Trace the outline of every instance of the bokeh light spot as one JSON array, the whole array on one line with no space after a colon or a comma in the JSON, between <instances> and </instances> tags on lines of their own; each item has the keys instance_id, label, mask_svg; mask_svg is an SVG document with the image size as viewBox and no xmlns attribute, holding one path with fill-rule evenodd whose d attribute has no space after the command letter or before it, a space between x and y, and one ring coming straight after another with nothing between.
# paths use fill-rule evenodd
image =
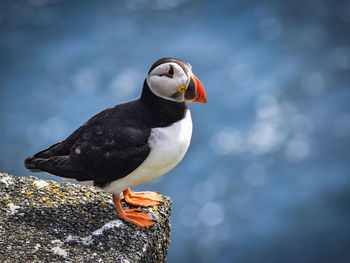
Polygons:
<instances>
[{"instance_id":1,"label":"bokeh light spot","mask_svg":"<svg viewBox=\"0 0 350 263\"><path fill-rule=\"evenodd\" d=\"M310 153L310 148L309 144L306 140L298 139L292 139L287 143L285 151L288 160L293 161L300 161L306 158Z\"/></svg>"},{"instance_id":2,"label":"bokeh light spot","mask_svg":"<svg viewBox=\"0 0 350 263\"><path fill-rule=\"evenodd\" d=\"M224 210L222 205L218 203L214 202L209 202L204 204L199 213L199 217L201 221L201 222L208 226L214 226L219 224L223 222L224 218Z\"/></svg>"}]
</instances>

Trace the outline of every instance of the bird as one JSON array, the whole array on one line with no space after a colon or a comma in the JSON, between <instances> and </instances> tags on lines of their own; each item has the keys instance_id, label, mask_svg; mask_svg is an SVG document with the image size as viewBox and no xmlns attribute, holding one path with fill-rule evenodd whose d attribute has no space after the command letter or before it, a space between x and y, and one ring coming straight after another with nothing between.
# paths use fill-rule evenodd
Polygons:
<instances>
[{"instance_id":1,"label":"bird","mask_svg":"<svg viewBox=\"0 0 350 263\"><path fill-rule=\"evenodd\" d=\"M162 202L162 196L156 192L131 192L130 187L146 183L165 174L175 167L183 158L189 147L192 134L192 123L191 114L186 102L197 102L206 103L206 95L203 85L192 72L192 66L187 62L181 59L169 57L165 57L158 60L152 65L144 82L141 95L138 99L110 107L93 116L69 136L53 145L25 159L23 165L32 172L45 172L62 178L68 181L74 181L84 185L93 186L106 192L111 193L116 212L119 218L138 226L148 228L155 223L151 216L137 208L124 210L120 202L123 194L125 201L133 206L140 207L155 206Z\"/></svg>"}]
</instances>

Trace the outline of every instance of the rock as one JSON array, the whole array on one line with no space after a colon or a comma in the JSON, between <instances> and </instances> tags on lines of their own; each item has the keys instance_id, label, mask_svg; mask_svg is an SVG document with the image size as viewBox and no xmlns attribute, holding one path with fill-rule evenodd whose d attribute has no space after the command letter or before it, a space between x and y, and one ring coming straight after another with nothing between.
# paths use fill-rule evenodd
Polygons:
<instances>
[{"instance_id":1,"label":"rock","mask_svg":"<svg viewBox=\"0 0 350 263\"><path fill-rule=\"evenodd\" d=\"M169 244L171 201L169 197L164 197L164 204L155 207L141 208L158 221L149 229L136 226L118 219L112 201L111 195L93 188L67 183L59 183L52 181L39 179L34 177L17 177L6 174L0 173L0 262L131 262L166 262L167 250ZM128 204L122 201L123 208L131 208Z\"/></svg>"}]
</instances>

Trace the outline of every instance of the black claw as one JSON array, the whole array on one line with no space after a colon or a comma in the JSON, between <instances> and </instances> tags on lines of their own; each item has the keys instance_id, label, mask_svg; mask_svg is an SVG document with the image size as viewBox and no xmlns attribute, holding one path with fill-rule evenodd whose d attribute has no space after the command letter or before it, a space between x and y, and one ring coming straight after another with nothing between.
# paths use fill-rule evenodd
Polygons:
<instances>
[{"instance_id":1,"label":"black claw","mask_svg":"<svg viewBox=\"0 0 350 263\"><path fill-rule=\"evenodd\" d=\"M144 212L142 210L138 209L137 208L136 212Z\"/></svg>"}]
</instances>

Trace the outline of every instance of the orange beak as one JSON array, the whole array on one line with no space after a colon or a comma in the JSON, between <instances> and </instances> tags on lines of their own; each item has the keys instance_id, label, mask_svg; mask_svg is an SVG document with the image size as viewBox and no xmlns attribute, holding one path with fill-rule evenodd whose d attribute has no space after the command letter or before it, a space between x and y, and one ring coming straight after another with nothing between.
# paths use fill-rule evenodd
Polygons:
<instances>
[{"instance_id":1,"label":"orange beak","mask_svg":"<svg viewBox=\"0 0 350 263\"><path fill-rule=\"evenodd\" d=\"M206 94L203 86L197 77L193 74L190 80L190 82L185 92L185 100L189 102L197 102L206 103Z\"/></svg>"}]
</instances>

